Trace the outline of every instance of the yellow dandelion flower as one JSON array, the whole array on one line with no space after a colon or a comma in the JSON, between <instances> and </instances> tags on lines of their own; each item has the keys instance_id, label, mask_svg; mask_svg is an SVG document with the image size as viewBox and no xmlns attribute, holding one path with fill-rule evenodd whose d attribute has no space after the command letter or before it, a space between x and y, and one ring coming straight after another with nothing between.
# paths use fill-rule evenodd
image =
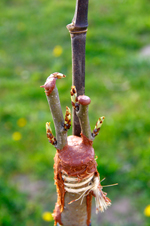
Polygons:
<instances>
[{"instance_id":1,"label":"yellow dandelion flower","mask_svg":"<svg viewBox=\"0 0 150 226\"><path fill-rule=\"evenodd\" d=\"M58 57L62 54L63 50L61 46L58 45L54 47L53 51L53 55L56 57Z\"/></svg>"},{"instance_id":2,"label":"yellow dandelion flower","mask_svg":"<svg viewBox=\"0 0 150 226\"><path fill-rule=\"evenodd\" d=\"M53 217L51 212L44 212L42 215L42 217L44 221L49 221L47 222L53 221Z\"/></svg>"},{"instance_id":3,"label":"yellow dandelion flower","mask_svg":"<svg viewBox=\"0 0 150 226\"><path fill-rule=\"evenodd\" d=\"M22 137L21 133L19 132L14 132L12 135L12 139L16 141L19 141Z\"/></svg>"},{"instance_id":4,"label":"yellow dandelion flower","mask_svg":"<svg viewBox=\"0 0 150 226\"><path fill-rule=\"evenodd\" d=\"M19 120L18 118L17 125L20 127L24 127L25 126L27 122L25 118L20 118Z\"/></svg>"},{"instance_id":5,"label":"yellow dandelion flower","mask_svg":"<svg viewBox=\"0 0 150 226\"><path fill-rule=\"evenodd\" d=\"M150 217L150 205L146 206L146 208L144 210L144 214L146 217Z\"/></svg>"}]
</instances>

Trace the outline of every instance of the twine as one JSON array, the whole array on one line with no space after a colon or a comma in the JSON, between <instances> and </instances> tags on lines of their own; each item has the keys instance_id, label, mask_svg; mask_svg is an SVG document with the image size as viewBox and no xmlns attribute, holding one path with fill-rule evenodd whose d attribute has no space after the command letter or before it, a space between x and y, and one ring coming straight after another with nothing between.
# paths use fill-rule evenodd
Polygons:
<instances>
[{"instance_id":1,"label":"twine","mask_svg":"<svg viewBox=\"0 0 150 226\"><path fill-rule=\"evenodd\" d=\"M108 195L102 191L102 188L104 187L101 186L99 177L94 175L94 173L87 175L89 176L79 182L79 178L75 177L70 177L66 174L62 174L62 177L64 181L64 188L67 192L79 194L81 195L77 199L73 200L69 203L67 204L70 204L81 199L81 201L80 205L82 204L83 200L83 198L89 194L92 191L95 197L96 205L96 213L100 212L99 211L103 212L107 207L111 205L111 200L105 196ZM81 192L83 194L80 194Z\"/></svg>"}]
</instances>

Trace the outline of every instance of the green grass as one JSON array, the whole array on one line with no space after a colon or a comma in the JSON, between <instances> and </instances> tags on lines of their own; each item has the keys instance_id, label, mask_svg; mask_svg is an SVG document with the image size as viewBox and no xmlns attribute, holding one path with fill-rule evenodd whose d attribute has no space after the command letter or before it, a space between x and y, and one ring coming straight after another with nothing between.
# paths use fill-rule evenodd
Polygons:
<instances>
[{"instance_id":1,"label":"green grass","mask_svg":"<svg viewBox=\"0 0 150 226\"><path fill-rule=\"evenodd\" d=\"M1 0L0 5L1 10L0 17L0 88L1 92L0 105L0 125L1 129L0 140L0 179L0 226L30 226L53 225L53 222L47 223L42 220L42 212L53 210L56 199L53 178L53 158L56 150L48 143L45 132L45 121L53 121L43 90L39 88L45 81L48 75L53 72L58 71L68 75L64 80L58 81L57 86L59 90L63 112L65 112L65 105L71 107L70 99L71 75L71 48L69 33L65 26L72 21L76 1L36 0L31 1L15 0ZM86 46L86 94L91 97L89 112L90 121L92 129L99 116L105 115L106 119L99 135L94 142L95 151L98 158L98 169L102 178L107 177L106 184L118 182L120 186L106 189L112 202L123 197L129 198L134 209L143 226L148 226L149 219L144 216L143 209L149 204L150 174L150 101L149 97L150 83L150 58L141 58L140 51L144 46L149 45L150 27L150 2L146 0L110 0L102 1L94 0L89 2L89 25ZM30 183L26 183L26 188L35 181L42 181L47 184L42 191L37 188L34 197L28 190L19 188L21 187L18 177L27 178ZM58 44L63 48L63 53L58 57L54 57L53 50ZM20 118L26 118L27 124L23 127L19 127L17 123ZM15 131L22 135L22 139L15 141L12 137ZM131 226L135 223L126 221L116 225ZM116 224L104 222L107 226Z\"/></svg>"}]
</instances>

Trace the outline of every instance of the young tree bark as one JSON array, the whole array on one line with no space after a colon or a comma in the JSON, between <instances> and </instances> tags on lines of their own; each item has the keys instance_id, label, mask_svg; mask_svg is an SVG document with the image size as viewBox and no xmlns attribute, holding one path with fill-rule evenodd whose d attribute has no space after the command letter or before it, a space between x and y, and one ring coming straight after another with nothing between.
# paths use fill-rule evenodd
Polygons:
<instances>
[{"instance_id":1,"label":"young tree bark","mask_svg":"<svg viewBox=\"0 0 150 226\"><path fill-rule=\"evenodd\" d=\"M63 78L66 76L60 73L52 73L47 79L44 85L40 87L45 88L45 91L47 99L53 119L55 128L56 135L57 141L56 139L55 143L52 143L55 147L56 148L60 150L67 144L67 131L64 127L65 122L64 119L62 111L60 102L59 97L58 91L56 85L56 80L59 79ZM52 131L48 131L51 132L51 136L53 136L52 133ZM49 129L51 128L46 128Z\"/></svg>"},{"instance_id":2,"label":"young tree bark","mask_svg":"<svg viewBox=\"0 0 150 226\"><path fill-rule=\"evenodd\" d=\"M88 0L77 0L75 14L71 24L67 25L67 29L69 30L71 36L72 52L72 84L76 87L78 96L79 95L83 95L85 91L85 51L86 35L88 24L87 15L88 17ZM73 111L73 134L77 136L80 136L81 130L78 118L74 110Z\"/></svg>"},{"instance_id":3,"label":"young tree bark","mask_svg":"<svg viewBox=\"0 0 150 226\"><path fill-rule=\"evenodd\" d=\"M56 148L61 150L67 143L67 131L64 130L64 119L60 103L58 91L56 85L52 92L49 96L47 96L48 103L52 114L55 128L57 140L57 144L55 146Z\"/></svg>"}]
</instances>

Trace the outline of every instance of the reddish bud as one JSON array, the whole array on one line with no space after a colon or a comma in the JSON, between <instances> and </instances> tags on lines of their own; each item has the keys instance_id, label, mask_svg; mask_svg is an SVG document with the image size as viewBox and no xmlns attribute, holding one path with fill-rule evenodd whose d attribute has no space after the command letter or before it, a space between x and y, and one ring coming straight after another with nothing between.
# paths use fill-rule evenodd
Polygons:
<instances>
[{"instance_id":1,"label":"reddish bud","mask_svg":"<svg viewBox=\"0 0 150 226\"><path fill-rule=\"evenodd\" d=\"M45 89L45 92L47 96L49 96L55 87L56 82L56 78L52 77L48 77L44 85L40 86L41 87Z\"/></svg>"},{"instance_id":2,"label":"reddish bud","mask_svg":"<svg viewBox=\"0 0 150 226\"><path fill-rule=\"evenodd\" d=\"M87 96L83 95L79 95L81 96L78 96L78 102L82 105L89 105L91 101L91 99Z\"/></svg>"}]
</instances>

